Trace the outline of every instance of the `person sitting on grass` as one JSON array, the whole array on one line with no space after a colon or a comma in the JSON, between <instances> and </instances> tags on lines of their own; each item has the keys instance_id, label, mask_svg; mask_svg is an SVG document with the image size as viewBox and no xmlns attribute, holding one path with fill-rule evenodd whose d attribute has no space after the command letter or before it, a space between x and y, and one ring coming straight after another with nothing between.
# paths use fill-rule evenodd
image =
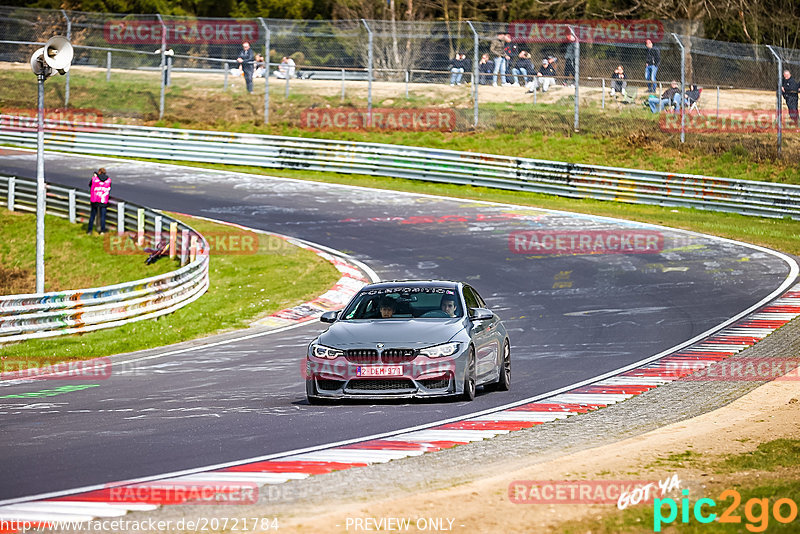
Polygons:
<instances>
[{"instance_id":1,"label":"person sitting on grass","mask_svg":"<svg viewBox=\"0 0 800 534\"><path fill-rule=\"evenodd\" d=\"M556 73L554 68L546 58L542 60L542 64L539 68L533 80L526 86L527 90L527 93L531 93L540 87L543 92L547 92L550 86L557 84L555 79Z\"/></svg>"},{"instance_id":2,"label":"person sitting on grass","mask_svg":"<svg viewBox=\"0 0 800 534\"><path fill-rule=\"evenodd\" d=\"M663 92L660 99L653 96L651 96L648 102L652 113L658 113L664 110L667 107L680 107L681 92L677 81L673 80L670 85L670 87Z\"/></svg>"},{"instance_id":3,"label":"person sitting on grass","mask_svg":"<svg viewBox=\"0 0 800 534\"><path fill-rule=\"evenodd\" d=\"M610 91L611 96L624 95L625 90L627 86L627 82L625 81L627 78L622 65L618 65L614 71L611 76L612 80Z\"/></svg>"}]
</instances>

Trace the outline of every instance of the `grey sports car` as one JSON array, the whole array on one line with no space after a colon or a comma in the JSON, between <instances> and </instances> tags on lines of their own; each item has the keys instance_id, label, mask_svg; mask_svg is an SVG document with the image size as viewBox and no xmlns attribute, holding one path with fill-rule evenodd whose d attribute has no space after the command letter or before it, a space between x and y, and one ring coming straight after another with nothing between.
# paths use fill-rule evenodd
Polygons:
<instances>
[{"instance_id":1,"label":"grey sports car","mask_svg":"<svg viewBox=\"0 0 800 534\"><path fill-rule=\"evenodd\" d=\"M306 363L306 393L310 403L341 398L360 398L381 399L407 397L458 396L465 400L474 400L477 385L507 391L510 385L510 344L504 324L486 305L482 298L471 286L459 282L430 280L383 282L364 286L342 311L325 312L320 321L331 324L329 328L309 344Z\"/></svg>"}]
</instances>

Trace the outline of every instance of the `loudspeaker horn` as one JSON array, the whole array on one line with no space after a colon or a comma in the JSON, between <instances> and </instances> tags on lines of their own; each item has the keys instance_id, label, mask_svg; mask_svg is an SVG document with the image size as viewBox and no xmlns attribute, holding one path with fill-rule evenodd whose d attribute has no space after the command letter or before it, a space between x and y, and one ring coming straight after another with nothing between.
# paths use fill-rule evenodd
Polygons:
<instances>
[{"instance_id":1,"label":"loudspeaker horn","mask_svg":"<svg viewBox=\"0 0 800 534\"><path fill-rule=\"evenodd\" d=\"M74 54L73 47L65 37L55 36L48 40L44 48L44 57L46 64L63 75L69 70Z\"/></svg>"},{"instance_id":2,"label":"loudspeaker horn","mask_svg":"<svg viewBox=\"0 0 800 534\"><path fill-rule=\"evenodd\" d=\"M33 73L38 76L45 73L45 76L49 76L50 68L42 60L44 54L45 48L39 48L31 57L30 63Z\"/></svg>"}]
</instances>

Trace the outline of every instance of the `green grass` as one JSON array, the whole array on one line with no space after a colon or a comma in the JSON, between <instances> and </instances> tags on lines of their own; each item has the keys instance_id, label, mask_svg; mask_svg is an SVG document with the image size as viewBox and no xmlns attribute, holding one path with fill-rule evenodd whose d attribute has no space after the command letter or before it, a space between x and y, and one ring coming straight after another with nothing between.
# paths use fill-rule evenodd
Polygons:
<instances>
[{"instance_id":1,"label":"green grass","mask_svg":"<svg viewBox=\"0 0 800 534\"><path fill-rule=\"evenodd\" d=\"M328 262L310 252L287 244L281 239L261 235L258 253L230 255L212 254L210 268L210 288L203 297L176 312L158 319L133 323L112 329L45 340L33 340L3 347L2 352L8 366L18 367L21 360L26 367L69 360L90 358L155 347L192 339L223 331L247 327L253 319L311 299L327 290L339 277L338 271ZM94 247L85 248L80 256L65 260L73 267L65 271L74 271L75 264L96 265L109 259L95 236ZM191 226L204 234L218 236L223 233L241 235L241 231L232 227L181 216ZM143 263L138 257L114 256L114 261L138 266ZM161 271L168 271L176 267L163 258L154 265ZM77 226L70 226L72 239L83 239ZM105 283L119 281L111 271L104 275ZM77 287L66 278L66 287ZM51 264L50 271L59 271Z\"/></svg>"},{"instance_id":2,"label":"green grass","mask_svg":"<svg viewBox=\"0 0 800 534\"><path fill-rule=\"evenodd\" d=\"M683 468L685 462L704 462L703 470L720 474L715 476L717 482L707 483L702 491L694 481L685 481L693 486L688 495L690 507L702 497L713 499L717 504L713 511L719 516L734 504L733 497L722 493L727 490L736 490L742 499L738 506L730 509L730 516L741 518L741 523L719 523L703 524L695 520L690 511L688 524L682 523L680 511L675 521L661 531L699 534L710 532L734 533L763 531L770 532L797 532L798 519L786 525L774 520L772 509L777 500L788 498L800 506L800 439L778 439L761 444L753 451L741 454L702 459L691 451L670 455L659 467ZM654 506L652 502L628 508L622 511L614 510L590 519L570 521L558 526L564 534L582 534L588 532L599 534L654 532ZM754 502L748 503L752 499L760 501L765 499L770 513L762 515L760 506ZM783 505L781 513L785 516L789 514L789 505ZM681 495L670 495L680 504ZM662 514L667 515L668 507L664 504ZM708 514L710 509L706 506L703 513Z\"/></svg>"},{"instance_id":3,"label":"green grass","mask_svg":"<svg viewBox=\"0 0 800 534\"><path fill-rule=\"evenodd\" d=\"M740 471L753 470L770 471L780 467L786 468L795 467L800 467L800 439L779 439L770 442L759 444L754 451L749 452L727 458L718 466L727 471Z\"/></svg>"},{"instance_id":4,"label":"green grass","mask_svg":"<svg viewBox=\"0 0 800 534\"><path fill-rule=\"evenodd\" d=\"M174 270L180 265L165 259L149 266L144 265L143 258L133 258L128 255L107 253L110 234L101 235L86 235L86 224L72 224L61 218L47 215L45 219L45 291L54 291L102 286L140 279ZM35 293L35 252L36 219L35 215L23 212L11 212L1 209L0 217L0 294ZM89 261L93 268L83 269L74 268L85 261Z\"/></svg>"},{"instance_id":5,"label":"green grass","mask_svg":"<svg viewBox=\"0 0 800 534\"><path fill-rule=\"evenodd\" d=\"M581 106L581 133L573 132L572 104L566 101L549 104L481 102L480 112L485 124L479 132L414 132L316 131L300 129L300 111L310 107L365 107L365 99L351 90L343 103L339 97L311 93L301 84L293 84L289 99L284 98L284 84L271 82L270 125L263 123L263 84L256 84L256 95L248 95L239 90L223 90L221 77L189 78L176 75L166 95L165 118L158 120L159 90L157 74L136 72L114 72L110 82L105 82L105 72L74 69L71 79L70 104L72 108L95 108L101 111L108 122L122 122L169 127L326 138L421 146L582 163L785 183L800 184L796 164L800 159L800 138L791 132L784 136L783 159L775 157L775 135L687 135L686 144L680 144L678 134L663 132L659 129L656 115L635 107L620 109L610 104L604 111L594 102ZM36 83L30 73L20 69L0 70L0 83L4 88L0 101L0 109L32 108L36 100ZM398 97L376 100L376 107L425 107L442 105L441 97L418 95L407 101L398 91ZM56 108L64 99L64 79L55 76L46 82L46 106ZM471 118L472 106L470 99L453 99L452 108ZM196 105L200 98L204 105Z\"/></svg>"}]
</instances>

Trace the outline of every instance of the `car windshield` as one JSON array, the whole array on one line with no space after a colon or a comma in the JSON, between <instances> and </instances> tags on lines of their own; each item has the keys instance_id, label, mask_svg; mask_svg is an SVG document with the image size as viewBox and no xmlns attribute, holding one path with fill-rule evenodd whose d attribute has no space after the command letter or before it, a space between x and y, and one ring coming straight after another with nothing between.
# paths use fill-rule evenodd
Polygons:
<instances>
[{"instance_id":1,"label":"car windshield","mask_svg":"<svg viewBox=\"0 0 800 534\"><path fill-rule=\"evenodd\" d=\"M463 313L462 306L456 290L452 287L416 286L405 286L403 287L377 288L365 288L351 302L341 315L344 320L375 319L419 318L441 318L462 317Z\"/></svg>"}]
</instances>

